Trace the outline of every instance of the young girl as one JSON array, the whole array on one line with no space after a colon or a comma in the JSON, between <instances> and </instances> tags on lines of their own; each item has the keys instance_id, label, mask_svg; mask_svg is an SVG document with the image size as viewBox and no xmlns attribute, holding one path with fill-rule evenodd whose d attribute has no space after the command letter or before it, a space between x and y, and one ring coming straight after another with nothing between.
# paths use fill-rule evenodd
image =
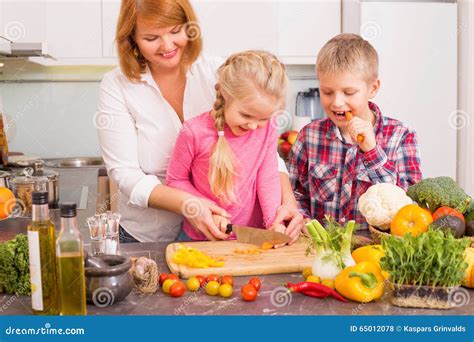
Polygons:
<instances>
[{"instance_id":1,"label":"young girl","mask_svg":"<svg viewBox=\"0 0 474 342\"><path fill-rule=\"evenodd\" d=\"M212 201L228 211L233 224L268 228L274 224L277 230L281 230L282 225L274 220L277 208L281 203L281 188L279 178L277 160L277 145L278 131L271 118L283 108L286 95L287 79L284 67L273 54L262 51L247 51L232 55L218 70L218 83L216 87L216 98L212 110L185 122L177 140L167 171L167 184L195 195ZM194 228L185 220L183 227L184 232L191 240L206 240L205 236ZM226 218L214 214L214 222L224 231L228 222Z\"/></svg>"}]
</instances>

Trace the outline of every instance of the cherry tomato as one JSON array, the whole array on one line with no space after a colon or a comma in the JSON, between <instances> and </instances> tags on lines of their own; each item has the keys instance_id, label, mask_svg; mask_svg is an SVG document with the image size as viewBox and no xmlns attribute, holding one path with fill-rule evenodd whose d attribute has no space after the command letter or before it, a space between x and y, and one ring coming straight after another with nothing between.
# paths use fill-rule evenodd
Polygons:
<instances>
[{"instance_id":1,"label":"cherry tomato","mask_svg":"<svg viewBox=\"0 0 474 342\"><path fill-rule=\"evenodd\" d=\"M234 284L234 280L232 276L225 275L227 276L223 276L221 280L221 284L229 284L231 286L235 285Z\"/></svg>"},{"instance_id":2,"label":"cherry tomato","mask_svg":"<svg viewBox=\"0 0 474 342\"><path fill-rule=\"evenodd\" d=\"M186 281L187 289L190 291L197 291L200 287L201 286L200 281L196 278L198 277L191 277Z\"/></svg>"},{"instance_id":3,"label":"cherry tomato","mask_svg":"<svg viewBox=\"0 0 474 342\"><path fill-rule=\"evenodd\" d=\"M312 269L311 267L307 267L303 269L302 275L303 275L305 279L312 275Z\"/></svg>"},{"instance_id":4,"label":"cherry tomato","mask_svg":"<svg viewBox=\"0 0 474 342\"><path fill-rule=\"evenodd\" d=\"M435 211L432 216L433 216L433 220L436 220L441 217L446 216L453 216L457 217L463 221L464 223L465 221L465 219L463 215L458 211L452 208L446 206L442 206Z\"/></svg>"},{"instance_id":5,"label":"cherry tomato","mask_svg":"<svg viewBox=\"0 0 474 342\"><path fill-rule=\"evenodd\" d=\"M178 276L175 274L169 274L168 278L166 279L171 279L180 280Z\"/></svg>"},{"instance_id":6,"label":"cherry tomato","mask_svg":"<svg viewBox=\"0 0 474 342\"><path fill-rule=\"evenodd\" d=\"M226 284L221 285L219 289L219 295L222 297L227 298L231 296L233 292L233 287L229 284L226 283Z\"/></svg>"},{"instance_id":7,"label":"cherry tomato","mask_svg":"<svg viewBox=\"0 0 474 342\"><path fill-rule=\"evenodd\" d=\"M251 284L245 284L241 289L241 294L244 301L253 301L256 299L257 295L257 291L253 285Z\"/></svg>"},{"instance_id":8,"label":"cherry tomato","mask_svg":"<svg viewBox=\"0 0 474 342\"><path fill-rule=\"evenodd\" d=\"M205 290L208 295L214 296L218 294L219 292L220 284L216 281L212 281L212 280L207 283Z\"/></svg>"},{"instance_id":9,"label":"cherry tomato","mask_svg":"<svg viewBox=\"0 0 474 342\"><path fill-rule=\"evenodd\" d=\"M220 283L220 279L218 275L214 274L209 275L206 279L206 282L215 281L218 283Z\"/></svg>"},{"instance_id":10,"label":"cherry tomato","mask_svg":"<svg viewBox=\"0 0 474 342\"><path fill-rule=\"evenodd\" d=\"M198 280L200 284L200 286L203 286L206 282L205 276L204 278L202 275L197 275L196 277Z\"/></svg>"},{"instance_id":11,"label":"cherry tomato","mask_svg":"<svg viewBox=\"0 0 474 342\"><path fill-rule=\"evenodd\" d=\"M255 277L250 279L249 284L252 284L254 288L255 288L257 292L260 290L261 286L261 282L259 278Z\"/></svg>"},{"instance_id":12,"label":"cherry tomato","mask_svg":"<svg viewBox=\"0 0 474 342\"><path fill-rule=\"evenodd\" d=\"M169 274L165 273L161 273L159 276L159 283L161 287L162 285L167 278L168 280Z\"/></svg>"},{"instance_id":13,"label":"cherry tomato","mask_svg":"<svg viewBox=\"0 0 474 342\"><path fill-rule=\"evenodd\" d=\"M185 293L186 289L186 288L183 282L179 281L178 281L171 285L171 286L169 290L170 295L173 297L180 297Z\"/></svg>"},{"instance_id":14,"label":"cherry tomato","mask_svg":"<svg viewBox=\"0 0 474 342\"><path fill-rule=\"evenodd\" d=\"M170 289L171 286L177 282L179 282L175 279L166 279L163 283L162 287L162 291L165 293L169 293Z\"/></svg>"}]
</instances>

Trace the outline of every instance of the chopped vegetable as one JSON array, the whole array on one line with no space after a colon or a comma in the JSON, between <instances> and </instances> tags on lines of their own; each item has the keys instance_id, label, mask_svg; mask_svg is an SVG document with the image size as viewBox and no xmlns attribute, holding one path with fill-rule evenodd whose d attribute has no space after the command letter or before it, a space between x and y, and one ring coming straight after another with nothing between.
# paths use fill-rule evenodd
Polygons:
<instances>
[{"instance_id":1,"label":"chopped vegetable","mask_svg":"<svg viewBox=\"0 0 474 342\"><path fill-rule=\"evenodd\" d=\"M358 209L365 218L367 223L382 230L387 230L390 228L390 224L397 212L404 206L412 203L412 199L408 197L403 189L391 183L380 183L370 186L365 193L361 195L358 201Z\"/></svg>"},{"instance_id":2,"label":"chopped vegetable","mask_svg":"<svg viewBox=\"0 0 474 342\"><path fill-rule=\"evenodd\" d=\"M326 216L327 226L326 230L316 219L306 224L311 240L310 246L308 251L315 250L316 254L312 269L312 274L322 279L334 279L341 270L348 266L356 264L351 255L351 241L353 232L355 229L355 221L349 221L345 228L338 223L330 216Z\"/></svg>"},{"instance_id":3,"label":"chopped vegetable","mask_svg":"<svg viewBox=\"0 0 474 342\"><path fill-rule=\"evenodd\" d=\"M456 182L451 177L441 176L443 177L427 178L409 187L406 194L421 206L434 212L441 206L447 206L455 209L463 214L471 207L471 202L472 200Z\"/></svg>"},{"instance_id":4,"label":"chopped vegetable","mask_svg":"<svg viewBox=\"0 0 474 342\"><path fill-rule=\"evenodd\" d=\"M263 250L268 250L273 248L273 244L269 242L266 242L262 243L262 244L260 248Z\"/></svg>"},{"instance_id":5,"label":"chopped vegetable","mask_svg":"<svg viewBox=\"0 0 474 342\"><path fill-rule=\"evenodd\" d=\"M0 292L6 292L7 294L24 295L30 295L31 291L29 265L28 242L27 236L23 234L18 234L14 239L0 244Z\"/></svg>"},{"instance_id":6,"label":"chopped vegetable","mask_svg":"<svg viewBox=\"0 0 474 342\"><path fill-rule=\"evenodd\" d=\"M224 263L208 256L202 252L194 248L181 245L180 244L178 249L173 256L173 262L191 267L198 268L221 267L225 264Z\"/></svg>"},{"instance_id":7,"label":"chopped vegetable","mask_svg":"<svg viewBox=\"0 0 474 342\"><path fill-rule=\"evenodd\" d=\"M236 248L234 249L234 253L239 254L260 254L261 252L258 248L252 247L250 248L244 249Z\"/></svg>"},{"instance_id":8,"label":"chopped vegetable","mask_svg":"<svg viewBox=\"0 0 474 342\"><path fill-rule=\"evenodd\" d=\"M417 236L406 235L402 238L392 236L382 237L382 245L385 255L381 260L381 265L382 269L388 271L392 283L400 285L411 285L442 286L447 287L460 285L463 278L464 278L467 265L464 259L464 251L470 244L470 239L466 238L460 239L456 239L451 233L441 230L430 230Z\"/></svg>"},{"instance_id":9,"label":"chopped vegetable","mask_svg":"<svg viewBox=\"0 0 474 342\"><path fill-rule=\"evenodd\" d=\"M381 273L380 267L374 263L369 261L365 261L355 265L355 266L348 267L341 272L335 279L335 286L337 291L345 297L358 302L367 303L380 298L384 292L384 278Z\"/></svg>"}]
</instances>

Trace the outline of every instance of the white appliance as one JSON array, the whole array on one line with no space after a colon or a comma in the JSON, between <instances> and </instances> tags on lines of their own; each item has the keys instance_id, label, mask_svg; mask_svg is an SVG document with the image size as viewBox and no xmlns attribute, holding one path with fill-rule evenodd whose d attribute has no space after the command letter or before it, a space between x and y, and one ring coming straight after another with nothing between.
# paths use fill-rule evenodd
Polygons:
<instances>
[{"instance_id":1,"label":"white appliance","mask_svg":"<svg viewBox=\"0 0 474 342\"><path fill-rule=\"evenodd\" d=\"M343 32L359 33L375 47L379 55L379 76L381 80L381 88L374 101L385 115L402 121L417 132L422 171L424 178L445 175L456 179L457 157L457 134L463 123L463 113L457 110L457 4L452 2L407 2L343 0Z\"/></svg>"}]
</instances>

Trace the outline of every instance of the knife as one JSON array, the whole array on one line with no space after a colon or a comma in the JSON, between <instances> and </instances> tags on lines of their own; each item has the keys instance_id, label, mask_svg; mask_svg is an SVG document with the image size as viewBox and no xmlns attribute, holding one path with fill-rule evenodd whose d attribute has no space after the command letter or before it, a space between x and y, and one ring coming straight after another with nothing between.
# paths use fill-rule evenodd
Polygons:
<instances>
[{"instance_id":1,"label":"knife","mask_svg":"<svg viewBox=\"0 0 474 342\"><path fill-rule=\"evenodd\" d=\"M287 235L282 233L264 229L231 224L227 224L226 234L230 234L232 232L236 233L237 241L243 243L248 243L256 245L260 247L264 242L269 243L273 245L285 244L291 241L291 238Z\"/></svg>"}]
</instances>

